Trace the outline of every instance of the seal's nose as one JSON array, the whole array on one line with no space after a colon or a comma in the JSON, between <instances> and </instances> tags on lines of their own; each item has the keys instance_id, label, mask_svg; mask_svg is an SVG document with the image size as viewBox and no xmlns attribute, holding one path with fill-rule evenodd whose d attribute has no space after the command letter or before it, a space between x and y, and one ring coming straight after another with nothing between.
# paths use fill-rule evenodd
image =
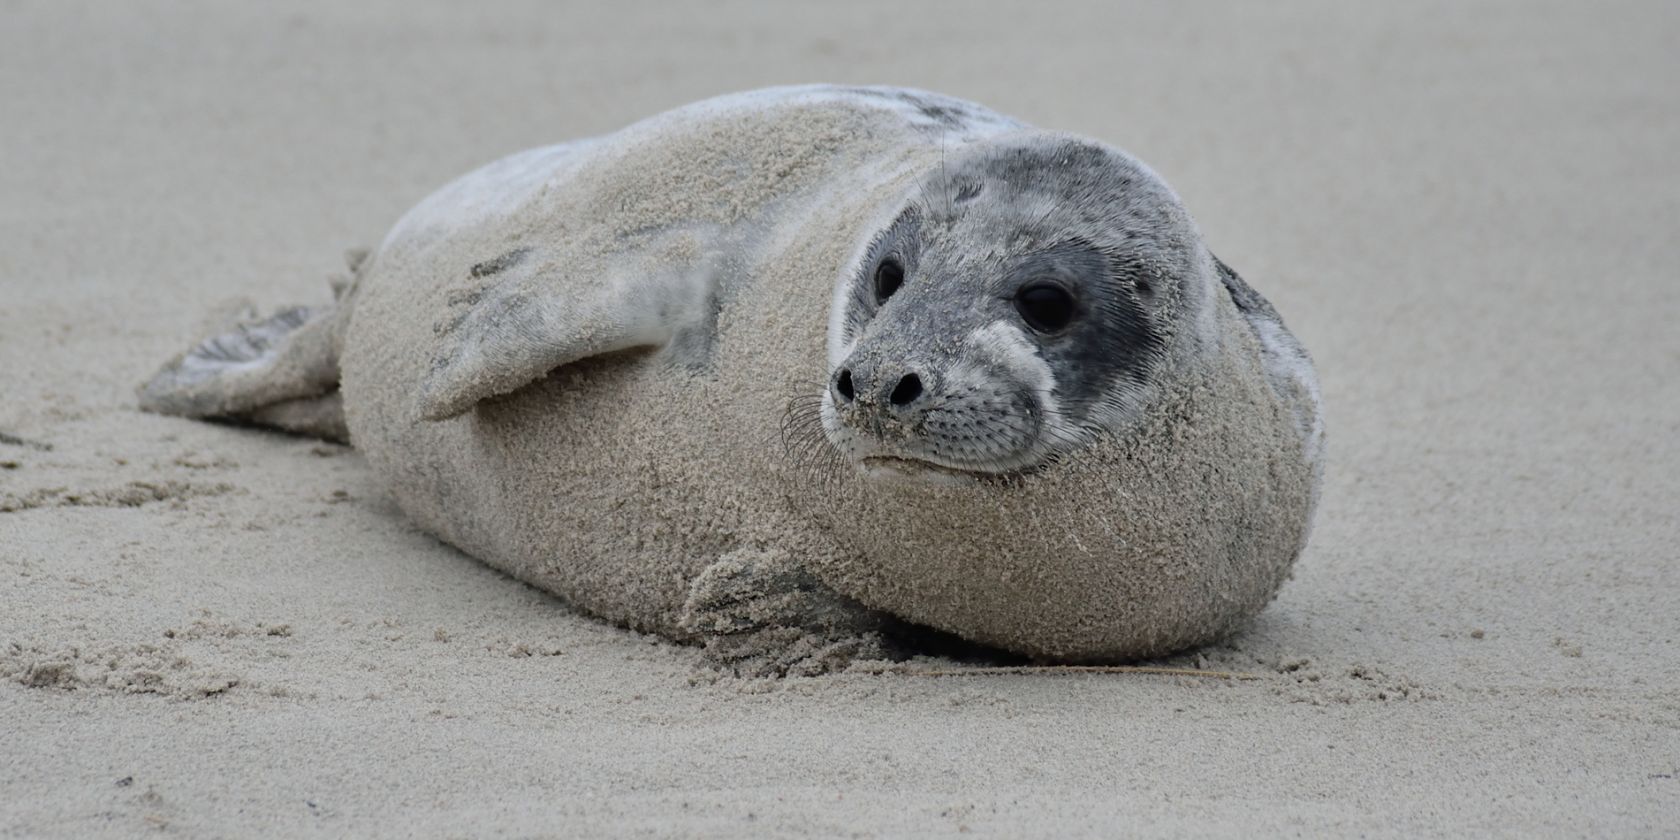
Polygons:
<instances>
[{"instance_id":1,"label":"seal's nose","mask_svg":"<svg viewBox=\"0 0 1680 840\"><path fill-rule=\"evenodd\" d=\"M849 369L843 368L837 372L832 383L832 389L838 402L849 404L854 400L855 394L851 373Z\"/></svg>"},{"instance_id":2,"label":"seal's nose","mask_svg":"<svg viewBox=\"0 0 1680 840\"><path fill-rule=\"evenodd\" d=\"M879 366L851 364L838 368L831 380L831 391L837 407L844 409L874 409L889 413L901 414L918 408L928 391L923 378L916 370L905 371L902 365L883 365Z\"/></svg>"},{"instance_id":3,"label":"seal's nose","mask_svg":"<svg viewBox=\"0 0 1680 840\"><path fill-rule=\"evenodd\" d=\"M918 375L914 373L908 373L901 378L889 395L889 401L893 406L904 407L908 406L920 398L923 393L922 383Z\"/></svg>"}]
</instances>

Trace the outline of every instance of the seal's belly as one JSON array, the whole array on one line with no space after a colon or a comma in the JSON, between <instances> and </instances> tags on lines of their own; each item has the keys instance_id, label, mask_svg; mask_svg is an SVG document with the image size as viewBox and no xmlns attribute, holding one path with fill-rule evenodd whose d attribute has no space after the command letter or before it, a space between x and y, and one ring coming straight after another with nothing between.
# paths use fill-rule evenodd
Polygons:
<instances>
[{"instance_id":1,"label":"seal's belly","mask_svg":"<svg viewBox=\"0 0 1680 840\"><path fill-rule=\"evenodd\" d=\"M736 447L743 426L774 428L773 418L745 416L711 398L713 386L703 380L675 383L646 352L626 352L566 366L514 394L486 401L465 416L439 423L420 421L381 426L365 414L352 420L354 441L386 479L400 506L427 530L493 566L601 616L642 630L678 635L674 622L690 581L702 568L736 547L756 524L781 517L781 502L755 474L755 455Z\"/></svg>"},{"instance_id":2,"label":"seal's belly","mask_svg":"<svg viewBox=\"0 0 1680 840\"><path fill-rule=\"evenodd\" d=\"M341 359L345 413L354 445L364 452L404 511L428 531L495 567L603 617L648 631L681 636L674 622L697 572L737 547L798 544L811 527L788 514L778 471L784 465L780 428L793 382L821 382L822 307L827 295L827 276L809 270L779 275L774 303L727 310L706 368L685 367L682 348L621 351L568 364L511 393L482 401L461 416L437 422L420 419L415 407L418 384L433 363L428 351L437 319L416 317L414 301L454 267L425 256L386 253L362 281ZM811 259L780 249L766 256L792 266ZM777 331L777 351L768 350L764 334Z\"/></svg>"},{"instance_id":3,"label":"seal's belly","mask_svg":"<svg viewBox=\"0 0 1680 840\"><path fill-rule=\"evenodd\" d=\"M776 546L806 552L823 539L787 510L781 425L791 396L823 393L824 335L835 275L888 198L902 194L913 167L897 145L913 135L891 112L849 107L805 109L777 124L854 138L839 146L813 145L800 166L754 166L745 171L783 173L730 228L732 235L693 243L692 253L653 253L646 266L615 250L717 210L714 199L743 190L753 179L726 178L736 192L705 190L708 200L646 210L658 224L621 231L615 212L629 196L666 195L638 181L652 168L627 151L579 169L576 183L550 184L542 201L507 218L476 216L442 233L397 237L381 250L358 289L341 359L345 414L353 442L382 474L400 505L423 527L474 556L608 619L678 637L675 619L696 573L736 548ZM420 419L416 398L437 363L437 336L454 328L452 301L472 301L483 278L478 263L529 245L548 249L544 261L556 271L526 296L504 295L510 317L550 303L561 308L607 281L599 268L663 270L683 259L714 267L716 284L702 352L680 332L662 351L628 350L566 364L510 393L476 402L466 413L435 422ZM752 122L725 121L751 136L724 144L744 151L776 158L787 144L766 141ZM646 138L614 145L652 153L661 147ZM830 177L843 163L848 174L843 182Z\"/></svg>"}]
</instances>

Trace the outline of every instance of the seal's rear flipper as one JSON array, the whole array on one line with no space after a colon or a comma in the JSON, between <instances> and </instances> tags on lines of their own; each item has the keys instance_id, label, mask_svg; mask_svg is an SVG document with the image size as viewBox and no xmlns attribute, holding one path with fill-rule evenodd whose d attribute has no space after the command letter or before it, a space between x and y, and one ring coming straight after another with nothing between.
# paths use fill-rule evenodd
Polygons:
<instances>
[{"instance_id":1,"label":"seal's rear flipper","mask_svg":"<svg viewBox=\"0 0 1680 840\"><path fill-rule=\"evenodd\" d=\"M342 442L347 436L337 391L339 377L336 332L339 307L320 308L292 307L265 319L240 323L231 330L205 340L165 365L139 392L140 407L146 411L197 418L220 418L250 422Z\"/></svg>"},{"instance_id":2,"label":"seal's rear flipper","mask_svg":"<svg viewBox=\"0 0 1680 840\"><path fill-rule=\"evenodd\" d=\"M335 389L325 395L287 400L262 407L237 418L292 433L310 436L341 443L349 443L349 433L344 417L341 394Z\"/></svg>"}]
</instances>

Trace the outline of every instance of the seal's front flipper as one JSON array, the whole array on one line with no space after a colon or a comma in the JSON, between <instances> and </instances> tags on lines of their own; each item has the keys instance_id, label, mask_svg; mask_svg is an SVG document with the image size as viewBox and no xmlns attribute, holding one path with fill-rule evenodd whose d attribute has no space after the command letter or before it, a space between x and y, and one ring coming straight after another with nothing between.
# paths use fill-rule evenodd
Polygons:
<instances>
[{"instance_id":1,"label":"seal's front flipper","mask_svg":"<svg viewBox=\"0 0 1680 840\"><path fill-rule=\"evenodd\" d=\"M542 377L555 368L590 357L638 347L656 348L681 340L684 334L709 335L716 316L716 274L720 251L714 236L695 230L667 230L643 236L646 241L618 244L593 259L559 258L533 248L520 248L474 265L461 285L450 292L448 316L433 326L437 337L430 370L421 382L417 411L424 420L443 420L464 413L481 400L511 392Z\"/></svg>"},{"instance_id":2,"label":"seal's front flipper","mask_svg":"<svg viewBox=\"0 0 1680 840\"><path fill-rule=\"evenodd\" d=\"M169 362L139 390L140 407L146 411L197 418L219 418L248 421L332 440L347 439L337 392L339 377L336 333L339 307L291 307L267 318L239 323L227 332L210 337Z\"/></svg>"},{"instance_id":3,"label":"seal's front flipper","mask_svg":"<svg viewBox=\"0 0 1680 840\"><path fill-rule=\"evenodd\" d=\"M729 553L705 569L692 583L680 619L681 628L703 642L707 660L714 666L745 676L813 675L846 669L853 661L892 658L884 632L892 620L830 589L784 552L743 549Z\"/></svg>"}]
</instances>

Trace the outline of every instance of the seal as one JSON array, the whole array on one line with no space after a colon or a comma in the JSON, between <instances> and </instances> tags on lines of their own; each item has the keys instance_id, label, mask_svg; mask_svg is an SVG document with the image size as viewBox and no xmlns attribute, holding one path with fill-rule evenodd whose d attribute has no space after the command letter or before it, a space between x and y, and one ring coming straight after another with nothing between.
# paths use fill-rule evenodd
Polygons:
<instances>
[{"instance_id":1,"label":"seal","mask_svg":"<svg viewBox=\"0 0 1680 840\"><path fill-rule=\"evenodd\" d=\"M1206 247L1186 209L1160 177L1126 153L1090 139L1034 128L971 103L909 88L805 86L742 93L688 105L605 136L518 153L453 181L409 211L371 254L355 256L331 306L289 309L208 339L170 362L140 390L140 407L153 412L249 422L354 442L412 519L461 550L609 621L705 646L715 660L758 673L817 672L872 655L924 627L1047 661L1117 661L1165 654L1233 633L1271 600L1306 543L1320 481L1323 434L1313 365L1273 308Z\"/></svg>"}]
</instances>

